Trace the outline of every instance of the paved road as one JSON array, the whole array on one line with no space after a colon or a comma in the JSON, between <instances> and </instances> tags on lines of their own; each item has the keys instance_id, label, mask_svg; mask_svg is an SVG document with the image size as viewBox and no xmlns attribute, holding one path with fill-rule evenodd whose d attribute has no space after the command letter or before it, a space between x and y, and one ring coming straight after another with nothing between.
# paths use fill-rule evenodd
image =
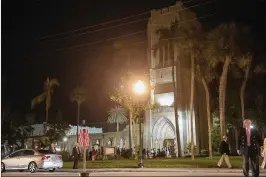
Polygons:
<instances>
[{"instance_id":1,"label":"paved road","mask_svg":"<svg viewBox=\"0 0 266 177\"><path fill-rule=\"evenodd\" d=\"M121 176L127 177L125 176L135 177L139 177L144 176L148 177L157 176L174 176L195 177L199 176L210 177L223 177L221 176L228 177L233 177L240 176L238 177L244 176L240 173L223 173L225 172L216 173L210 172L212 173L194 172L90 172L92 173L87 173L86 177L96 177L117 176ZM75 172L53 172L55 173L43 172L32 173L26 172L7 172L2 174L1 175L1 176L6 177L16 177L20 176L39 177L51 177L49 176L58 177L77 177L82 176L81 173ZM264 177L266 177L266 173L263 173L259 176Z\"/></svg>"}]
</instances>

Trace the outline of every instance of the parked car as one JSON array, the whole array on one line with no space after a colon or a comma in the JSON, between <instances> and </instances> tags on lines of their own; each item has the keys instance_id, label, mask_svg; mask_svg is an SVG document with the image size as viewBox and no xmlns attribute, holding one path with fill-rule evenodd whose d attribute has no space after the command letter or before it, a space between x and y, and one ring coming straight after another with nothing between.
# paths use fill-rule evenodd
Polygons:
<instances>
[{"instance_id":1,"label":"parked car","mask_svg":"<svg viewBox=\"0 0 266 177\"><path fill-rule=\"evenodd\" d=\"M50 172L54 172L57 168L62 168L63 166L62 156L49 151L50 150L39 150L25 149L21 149L19 150L14 152L2 159L1 164L1 172L3 172L7 170L20 170L18 171L28 170L32 173L34 173L39 169L49 170Z\"/></svg>"}]
</instances>

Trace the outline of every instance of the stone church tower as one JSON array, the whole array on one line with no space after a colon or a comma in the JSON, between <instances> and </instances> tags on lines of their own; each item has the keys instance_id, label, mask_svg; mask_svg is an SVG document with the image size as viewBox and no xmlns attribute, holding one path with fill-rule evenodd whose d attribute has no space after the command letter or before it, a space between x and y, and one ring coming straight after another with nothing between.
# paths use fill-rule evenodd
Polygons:
<instances>
[{"instance_id":1,"label":"stone church tower","mask_svg":"<svg viewBox=\"0 0 266 177\"><path fill-rule=\"evenodd\" d=\"M160 43L159 48L158 45L162 37L160 31L164 30L169 31L173 22L180 21L184 21L184 17L189 18L186 20L196 18L195 14L189 10L184 10L185 8L181 2L177 2L175 5L165 8L151 11L151 16L149 20L147 28L148 44L147 55L150 68L150 83L152 88L150 98L152 103L158 103L160 107L154 110L146 112L146 118L144 124L144 148L149 149L153 148L157 149L161 149L164 147L168 147L176 150L176 127L174 109L174 94L173 89L172 66L171 60L169 56L169 45ZM194 130L194 143L197 147L197 152L202 149L207 149L207 123L205 103L205 94L202 86L200 82L195 84L195 97L194 110L191 114L189 111L190 87L190 61L189 57L184 54L175 46L173 53L175 61L180 60L180 72L175 68L175 78L177 84L179 78L181 85L177 89L177 95L180 102L178 109L178 118L180 135L181 151L183 154L187 154L187 147L190 142L191 133L190 128L191 124L193 124ZM194 121L190 122L190 115L193 114ZM157 50L153 49L157 44Z\"/></svg>"}]
</instances>

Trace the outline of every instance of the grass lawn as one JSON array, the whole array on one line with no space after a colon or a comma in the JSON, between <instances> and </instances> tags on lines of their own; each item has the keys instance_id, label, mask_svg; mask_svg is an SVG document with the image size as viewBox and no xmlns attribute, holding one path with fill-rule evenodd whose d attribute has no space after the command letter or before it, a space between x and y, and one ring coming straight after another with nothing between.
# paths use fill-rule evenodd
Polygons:
<instances>
[{"instance_id":1,"label":"grass lawn","mask_svg":"<svg viewBox=\"0 0 266 177\"><path fill-rule=\"evenodd\" d=\"M217 156L210 160L207 158L197 158L193 161L189 158L182 158L170 159L164 158L148 159L144 159L144 167L147 168L217 168L217 163L220 157ZM138 163L138 160L132 160L125 159L121 160L105 160L87 161L87 168L136 168ZM230 161L233 167L236 168L242 168L242 157L238 156L237 156L230 157ZM64 167L62 168L72 168L73 164L73 160L72 162L64 162ZM79 162L79 167L82 168L82 161ZM223 167L227 167L224 161Z\"/></svg>"}]
</instances>

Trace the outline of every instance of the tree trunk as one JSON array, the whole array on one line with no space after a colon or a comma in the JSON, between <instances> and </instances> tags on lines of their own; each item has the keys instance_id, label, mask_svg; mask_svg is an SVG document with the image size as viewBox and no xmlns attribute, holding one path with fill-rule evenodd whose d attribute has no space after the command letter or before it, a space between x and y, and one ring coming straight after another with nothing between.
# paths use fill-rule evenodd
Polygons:
<instances>
[{"instance_id":1,"label":"tree trunk","mask_svg":"<svg viewBox=\"0 0 266 177\"><path fill-rule=\"evenodd\" d=\"M210 100L210 94L208 86L204 77L202 77L202 82L205 90L206 96L206 101L207 113L208 129L208 141L209 155L209 159L212 159L212 129L211 124L212 126L211 115Z\"/></svg>"},{"instance_id":2,"label":"tree trunk","mask_svg":"<svg viewBox=\"0 0 266 177\"><path fill-rule=\"evenodd\" d=\"M191 88L190 99L190 113L191 127L190 125L191 129L191 157L193 161L195 159L194 154L194 134L193 129L194 131L193 122L194 122L193 120L194 100L194 93L195 77L195 72L194 55L195 54L191 53L191 86L190 90Z\"/></svg>"},{"instance_id":3,"label":"tree trunk","mask_svg":"<svg viewBox=\"0 0 266 177\"><path fill-rule=\"evenodd\" d=\"M45 125L44 134L46 134L47 133L48 123L49 110L47 106L46 109L46 118Z\"/></svg>"},{"instance_id":4,"label":"tree trunk","mask_svg":"<svg viewBox=\"0 0 266 177\"><path fill-rule=\"evenodd\" d=\"M227 79L228 71L231 60L231 58L230 56L226 56L225 62L223 66L223 69L222 74L220 79L219 88L219 105L220 123L220 135L221 139L226 134L225 117L225 99L226 95Z\"/></svg>"},{"instance_id":5,"label":"tree trunk","mask_svg":"<svg viewBox=\"0 0 266 177\"><path fill-rule=\"evenodd\" d=\"M77 117L77 143L79 143L79 124L80 110L80 103L78 103Z\"/></svg>"},{"instance_id":6,"label":"tree trunk","mask_svg":"<svg viewBox=\"0 0 266 177\"><path fill-rule=\"evenodd\" d=\"M177 157L181 157L182 155L181 150L180 133L179 129L178 114L178 104L177 91L176 87L175 72L175 63L173 55L171 51L170 50L170 46L171 46L168 42L168 56L172 57L171 58L172 64L172 79L174 95L174 113L175 117L176 131L176 145L177 151L176 155Z\"/></svg>"},{"instance_id":7,"label":"tree trunk","mask_svg":"<svg viewBox=\"0 0 266 177\"><path fill-rule=\"evenodd\" d=\"M117 125L116 129L118 133L119 131L119 123L117 121L116 125L117 123Z\"/></svg>"},{"instance_id":8,"label":"tree trunk","mask_svg":"<svg viewBox=\"0 0 266 177\"><path fill-rule=\"evenodd\" d=\"M136 123L133 119L132 123L133 121L133 137L134 145L135 159L137 159L137 155L136 154L137 150L139 150L139 146L140 147L139 145L137 149L137 136L136 132L137 134L136 129Z\"/></svg>"},{"instance_id":9,"label":"tree trunk","mask_svg":"<svg viewBox=\"0 0 266 177\"><path fill-rule=\"evenodd\" d=\"M246 85L246 84L248 80L250 68L250 65L248 65L245 71L244 79L243 80L240 91L240 95L241 107L241 113L242 119L244 122L245 116L245 109L244 96Z\"/></svg>"},{"instance_id":10,"label":"tree trunk","mask_svg":"<svg viewBox=\"0 0 266 177\"><path fill-rule=\"evenodd\" d=\"M234 129L235 142L236 146L236 150L240 150L237 148L239 147L238 140L238 132L239 134L237 127L232 128Z\"/></svg>"},{"instance_id":11,"label":"tree trunk","mask_svg":"<svg viewBox=\"0 0 266 177\"><path fill-rule=\"evenodd\" d=\"M129 112L130 113L129 118L129 148L131 153L131 157L133 155L132 152L133 148L132 139L132 118L133 114L132 116L133 113L131 108Z\"/></svg>"},{"instance_id":12,"label":"tree trunk","mask_svg":"<svg viewBox=\"0 0 266 177\"><path fill-rule=\"evenodd\" d=\"M120 139L118 137L119 127L119 123L117 121L116 125L117 124L116 130L117 129L116 133L117 131L115 140L116 146L117 148L117 145L120 145Z\"/></svg>"}]
</instances>

